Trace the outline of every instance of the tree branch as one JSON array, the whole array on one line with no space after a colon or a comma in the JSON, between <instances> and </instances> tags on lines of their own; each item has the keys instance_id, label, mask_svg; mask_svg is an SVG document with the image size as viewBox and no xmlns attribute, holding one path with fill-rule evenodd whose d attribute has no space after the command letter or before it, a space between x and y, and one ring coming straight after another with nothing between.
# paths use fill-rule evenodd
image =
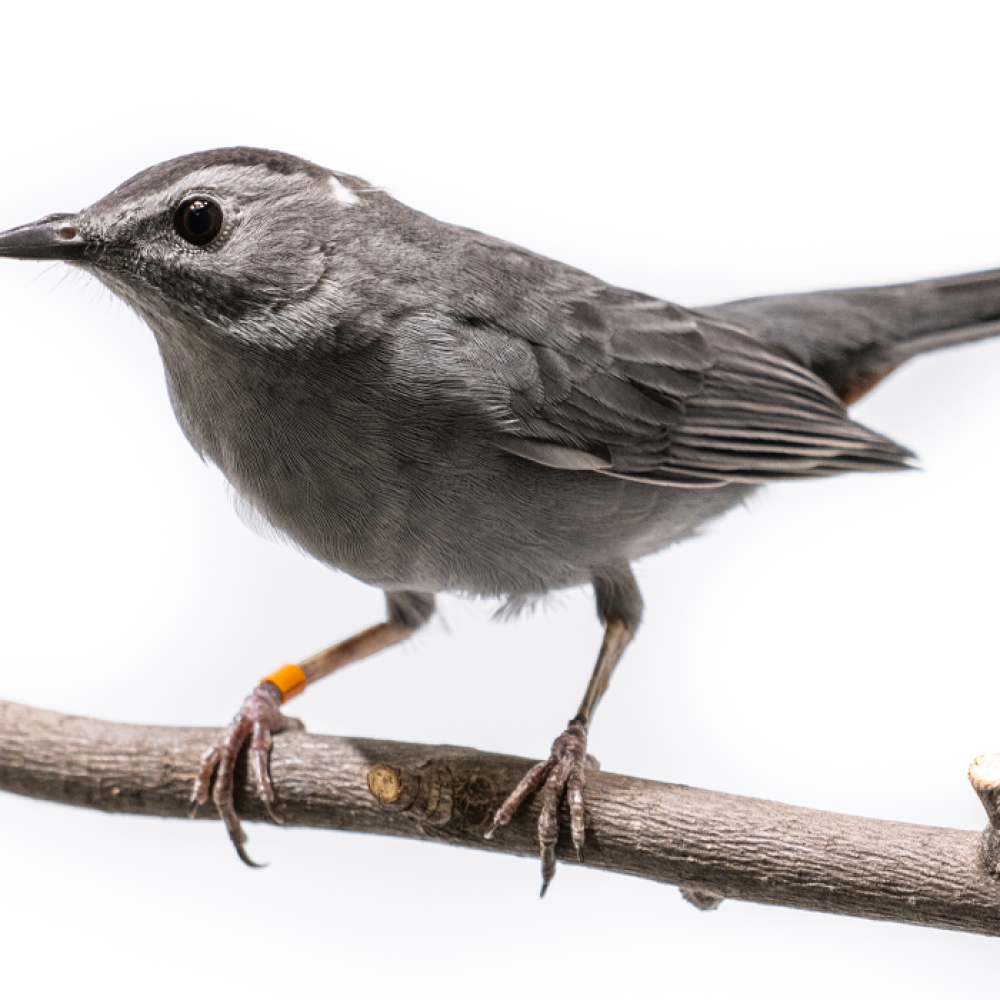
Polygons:
<instances>
[{"instance_id":1,"label":"tree branch","mask_svg":"<svg viewBox=\"0 0 1000 1000\"><path fill-rule=\"evenodd\" d=\"M709 909L724 897L1000 936L1000 881L997 876L996 833L990 826L985 834L841 815L591 770L588 775L587 866L678 884L693 904ZM378 833L537 857L536 815L529 809L488 842L482 837L492 813L527 770L529 761L467 749L288 733L275 738L271 772L285 824ZM32 797L111 812L184 818L201 753L216 735L214 730L132 726L61 715L0 701L0 789ZM994 821L1000 796L1000 767L992 758L979 758L969 776ZM245 819L268 821L244 769L240 770L236 805ZM568 843L559 849L560 862L578 863Z\"/></svg>"}]
</instances>

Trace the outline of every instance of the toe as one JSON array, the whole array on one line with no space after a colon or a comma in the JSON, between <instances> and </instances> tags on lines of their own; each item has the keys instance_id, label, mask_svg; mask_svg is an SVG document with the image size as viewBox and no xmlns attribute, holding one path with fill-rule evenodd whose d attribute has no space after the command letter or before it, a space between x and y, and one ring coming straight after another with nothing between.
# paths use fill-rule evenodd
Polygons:
<instances>
[{"instance_id":1,"label":"toe","mask_svg":"<svg viewBox=\"0 0 1000 1000\"><path fill-rule=\"evenodd\" d=\"M489 829L485 834L485 839L491 839L498 828L509 823L523 802L545 782L556 761L551 758L533 766L498 810Z\"/></svg>"},{"instance_id":2,"label":"toe","mask_svg":"<svg viewBox=\"0 0 1000 1000\"><path fill-rule=\"evenodd\" d=\"M199 806L203 805L209 798L212 777L221 755L221 748L217 745L206 750L201 759L201 767L193 788L190 800L191 807L189 815L193 818Z\"/></svg>"},{"instance_id":3,"label":"toe","mask_svg":"<svg viewBox=\"0 0 1000 1000\"><path fill-rule=\"evenodd\" d=\"M570 828L572 840L576 851L578 860L583 861L583 852L585 837L585 772L581 763L573 763L566 785L566 792L570 813Z\"/></svg>"},{"instance_id":4,"label":"toe","mask_svg":"<svg viewBox=\"0 0 1000 1000\"><path fill-rule=\"evenodd\" d=\"M269 772L269 763L270 753L273 741L270 732L258 721L254 724L250 750L250 757L252 762L258 798L264 803L271 818L275 823L279 824L283 822L274 810L274 795Z\"/></svg>"},{"instance_id":5,"label":"toe","mask_svg":"<svg viewBox=\"0 0 1000 1000\"><path fill-rule=\"evenodd\" d=\"M541 808L538 824L538 832L540 848L543 886L542 891L543 896L555 874L556 864L556 850L559 834L559 809L564 793L572 761L562 757L555 762L541 791Z\"/></svg>"}]
</instances>

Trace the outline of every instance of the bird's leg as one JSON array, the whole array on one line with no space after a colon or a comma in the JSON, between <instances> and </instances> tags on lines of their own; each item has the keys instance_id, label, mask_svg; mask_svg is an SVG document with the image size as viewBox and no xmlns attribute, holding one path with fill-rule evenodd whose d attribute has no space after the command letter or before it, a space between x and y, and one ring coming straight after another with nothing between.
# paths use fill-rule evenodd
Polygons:
<instances>
[{"instance_id":1,"label":"bird's leg","mask_svg":"<svg viewBox=\"0 0 1000 1000\"><path fill-rule=\"evenodd\" d=\"M605 628L603 643L580 708L565 730L553 743L549 759L533 767L498 810L486 837L491 838L496 830L509 822L529 795L539 790L541 807L538 826L543 883L541 893L543 897L555 873L557 844L559 832L559 807L564 797L568 800L571 836L578 856L582 860L585 835L584 791L586 782L587 736L594 711L607 688L612 674L637 629L641 617L642 601L633 576L627 566L604 571L593 579L598 611Z\"/></svg>"},{"instance_id":2,"label":"bird's leg","mask_svg":"<svg viewBox=\"0 0 1000 1000\"><path fill-rule=\"evenodd\" d=\"M274 822L282 822L273 809L274 795L269 774L269 757L273 734L304 727L301 721L282 715L281 705L304 691L307 686L351 663L363 659L404 640L430 619L434 609L434 595L412 592L386 593L388 614L386 621L353 636L297 664L286 665L263 679L246 700L219 740L204 753L191 798L192 814L208 799L214 773L215 779L212 797L238 855L247 865L258 867L245 852L246 837L234 806L234 770L239 752L249 739L249 751L256 782L256 790Z\"/></svg>"}]
</instances>

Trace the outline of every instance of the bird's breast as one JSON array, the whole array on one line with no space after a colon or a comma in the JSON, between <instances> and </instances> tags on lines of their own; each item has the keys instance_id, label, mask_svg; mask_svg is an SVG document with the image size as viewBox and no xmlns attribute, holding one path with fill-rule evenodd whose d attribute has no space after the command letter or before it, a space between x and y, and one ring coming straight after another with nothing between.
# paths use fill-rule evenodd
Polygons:
<instances>
[{"instance_id":1,"label":"bird's breast","mask_svg":"<svg viewBox=\"0 0 1000 1000\"><path fill-rule=\"evenodd\" d=\"M282 535L319 560L383 589L448 590L495 596L536 594L589 581L597 569L630 561L694 533L701 524L739 502L748 491L746 486L694 491L641 484L592 473L551 469L503 452L465 415L414 397L400 402L357 373L308 370L309 374L241 365L239 378L208 365L168 367L168 385L178 420L194 447L221 470L243 500Z\"/></svg>"}]
</instances>

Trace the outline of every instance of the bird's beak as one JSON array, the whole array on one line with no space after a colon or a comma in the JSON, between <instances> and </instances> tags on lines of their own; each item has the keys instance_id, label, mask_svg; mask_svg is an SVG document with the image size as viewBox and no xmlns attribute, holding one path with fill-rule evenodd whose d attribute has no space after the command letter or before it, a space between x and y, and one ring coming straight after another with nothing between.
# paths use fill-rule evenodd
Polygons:
<instances>
[{"instance_id":1,"label":"bird's beak","mask_svg":"<svg viewBox=\"0 0 1000 1000\"><path fill-rule=\"evenodd\" d=\"M74 261L83 258L86 252L96 244L82 235L75 222L75 216L71 214L55 214L25 225L0 233L0 257L28 260L53 260Z\"/></svg>"}]
</instances>

